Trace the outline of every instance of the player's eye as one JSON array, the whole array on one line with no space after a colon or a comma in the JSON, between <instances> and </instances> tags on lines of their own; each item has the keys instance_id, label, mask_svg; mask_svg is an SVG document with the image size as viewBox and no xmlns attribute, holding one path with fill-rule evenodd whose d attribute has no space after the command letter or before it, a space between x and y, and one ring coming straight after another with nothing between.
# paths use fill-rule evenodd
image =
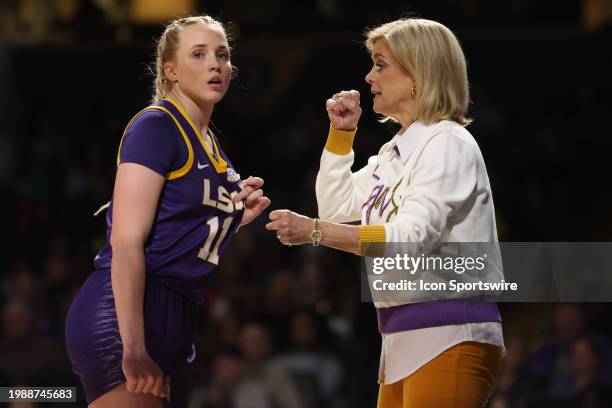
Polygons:
<instances>
[{"instance_id":1,"label":"player's eye","mask_svg":"<svg viewBox=\"0 0 612 408\"><path fill-rule=\"evenodd\" d=\"M382 71L382 69L383 69L385 65L381 63L376 63L375 65L377 73L378 72Z\"/></svg>"},{"instance_id":2,"label":"player's eye","mask_svg":"<svg viewBox=\"0 0 612 408\"><path fill-rule=\"evenodd\" d=\"M223 60L225 61L229 60L229 53L225 52L221 52L217 54L217 56L218 58Z\"/></svg>"}]
</instances>

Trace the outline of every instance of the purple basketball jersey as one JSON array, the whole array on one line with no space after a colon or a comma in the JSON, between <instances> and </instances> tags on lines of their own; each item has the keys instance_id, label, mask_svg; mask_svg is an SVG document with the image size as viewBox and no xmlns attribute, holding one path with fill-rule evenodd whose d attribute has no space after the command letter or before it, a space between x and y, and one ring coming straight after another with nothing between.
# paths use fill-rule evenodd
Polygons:
<instances>
[{"instance_id":1,"label":"purple basketball jersey","mask_svg":"<svg viewBox=\"0 0 612 408\"><path fill-rule=\"evenodd\" d=\"M165 283L199 304L203 301L207 278L218 263L240 223L243 211L243 203L233 204L231 197L240 190L240 177L212 134L213 148L210 152L199 133L180 105L172 100L166 99L145 109L135 116L126 128L118 154L118 164L128 161L138 162L160 173L159 166L149 165L148 159L137 161L129 158L155 155L155 145L141 143L135 147L133 143L123 143L127 133L142 127L141 131L168 133L168 121L176 134L165 137L177 137L186 147L187 157L179 164L179 168L165 174L166 181L161 192L153 225L144 248L146 273L157 277ZM112 198L106 215L107 227L107 241L105 246L97 255L94 262L97 269L110 268L112 253L110 242L112 226ZM163 113L167 121L164 126L151 126L152 120L148 120L141 114L152 110ZM130 149L138 150L132 156Z\"/></svg>"}]
</instances>

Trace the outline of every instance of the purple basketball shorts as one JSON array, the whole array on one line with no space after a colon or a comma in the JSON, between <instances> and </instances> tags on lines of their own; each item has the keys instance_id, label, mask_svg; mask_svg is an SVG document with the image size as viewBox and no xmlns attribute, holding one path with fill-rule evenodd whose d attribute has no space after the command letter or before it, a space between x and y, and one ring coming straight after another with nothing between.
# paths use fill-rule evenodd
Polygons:
<instances>
[{"instance_id":1,"label":"purple basketball shorts","mask_svg":"<svg viewBox=\"0 0 612 408\"><path fill-rule=\"evenodd\" d=\"M122 345L118 328L114 299L112 291L110 270L95 270L88 278L73 301L67 316L65 329L67 350L74 372L79 375L89 403L126 381L122 368ZM197 304L162 284L159 278L147 275L145 284L144 307L144 319L146 348L151 358L159 365L171 387L170 400L165 402L165 407L187 407L190 393L189 368L195 356L193 341L195 333L197 313Z\"/></svg>"}]
</instances>

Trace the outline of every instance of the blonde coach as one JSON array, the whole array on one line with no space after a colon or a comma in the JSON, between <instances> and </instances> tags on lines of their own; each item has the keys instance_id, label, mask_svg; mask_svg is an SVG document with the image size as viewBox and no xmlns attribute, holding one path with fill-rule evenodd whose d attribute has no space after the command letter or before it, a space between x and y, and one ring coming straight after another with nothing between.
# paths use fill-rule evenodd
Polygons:
<instances>
[{"instance_id":1,"label":"blonde coach","mask_svg":"<svg viewBox=\"0 0 612 408\"><path fill-rule=\"evenodd\" d=\"M354 156L352 145L361 111L358 91L341 91L327 101L327 111L332 125L322 157L316 187L321 220L313 219L285 210L271 211L268 229L275 230L280 241L285 245L318 244L360 254L362 245L373 242L414 242L425 247L435 246L439 242L496 242L497 238L491 190L483 158L475 140L465 127L471 121L464 116L468 108L469 94L465 59L457 39L449 29L437 22L421 19L401 19L369 30L366 43L374 65L365 78L372 91L374 112L402 125L400 130L359 172L351 172ZM504 347L499 312L495 304L463 301L442 301L400 305L376 304L382 343L378 407L437 407L483 407L494 390ZM339 223L361 220L362 225L356 226Z\"/></svg>"}]
</instances>

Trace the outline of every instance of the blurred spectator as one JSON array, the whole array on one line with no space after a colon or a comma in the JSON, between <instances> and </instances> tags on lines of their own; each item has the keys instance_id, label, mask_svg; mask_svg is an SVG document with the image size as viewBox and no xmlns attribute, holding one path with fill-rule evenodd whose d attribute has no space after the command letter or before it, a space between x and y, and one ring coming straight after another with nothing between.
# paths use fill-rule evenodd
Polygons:
<instances>
[{"instance_id":1,"label":"blurred spectator","mask_svg":"<svg viewBox=\"0 0 612 408\"><path fill-rule=\"evenodd\" d=\"M609 384L610 356L610 341L600 333L588 333L584 309L578 304L559 304L555 310L554 321L554 334L534 353L530 366L530 374L534 376L540 388L539 401L546 406L558 404L576 404L585 397L590 401L595 401L600 394L598 390Z\"/></svg>"},{"instance_id":2,"label":"blurred spectator","mask_svg":"<svg viewBox=\"0 0 612 408\"><path fill-rule=\"evenodd\" d=\"M67 357L62 345L53 338L35 332L33 325L33 318L31 309L23 302L12 302L5 305L2 309L2 331L3 335L0 339L0 349L2 353L0 368L0 377L6 378L11 385L50 384L55 384L59 381L65 380L71 376L67 363Z\"/></svg>"},{"instance_id":3,"label":"blurred spectator","mask_svg":"<svg viewBox=\"0 0 612 408\"><path fill-rule=\"evenodd\" d=\"M212 371L212 377L209 383L205 386L196 386L189 404L189 408L273 408L268 402L263 390L252 383L245 381L245 362L239 350L231 345L218 351L215 355Z\"/></svg>"},{"instance_id":4,"label":"blurred spectator","mask_svg":"<svg viewBox=\"0 0 612 408\"><path fill-rule=\"evenodd\" d=\"M263 391L270 406L281 408L299 408L304 407L303 401L289 373L282 367L270 360L272 349L271 339L265 326L259 323L252 322L242 326L239 343L245 360L246 369L245 382Z\"/></svg>"},{"instance_id":5,"label":"blurred spectator","mask_svg":"<svg viewBox=\"0 0 612 408\"><path fill-rule=\"evenodd\" d=\"M8 303L23 303L29 307L32 312L32 324L35 331L47 333L51 324L48 312L48 292L42 280L37 276L35 276L30 263L23 257L17 257L13 263L12 267L4 277L2 283L2 293L1 297Z\"/></svg>"},{"instance_id":6,"label":"blurred spectator","mask_svg":"<svg viewBox=\"0 0 612 408\"><path fill-rule=\"evenodd\" d=\"M580 407L608 407L612 402L611 394L610 361L610 349L609 344L601 339L597 340L589 337L582 337L575 342L573 346L573 362L574 380L572 386L573 390L578 396L580 403Z\"/></svg>"},{"instance_id":7,"label":"blurred spectator","mask_svg":"<svg viewBox=\"0 0 612 408\"><path fill-rule=\"evenodd\" d=\"M41 294L42 287L35 280L30 263L23 257L17 257L14 261L11 266L3 277L2 286L2 293L1 298L8 302L15 301L20 301L32 305Z\"/></svg>"},{"instance_id":8,"label":"blurred spectator","mask_svg":"<svg viewBox=\"0 0 612 408\"><path fill-rule=\"evenodd\" d=\"M343 399L339 392L344 380L343 374L339 359L334 355L330 342L324 341L323 334L324 326L316 317L314 313L306 311L299 311L292 317L290 332L290 348L276 359L277 363L289 370L297 381L298 386L307 400L309 407L317 407L321 406L332 407L339 403L338 399Z\"/></svg>"},{"instance_id":9,"label":"blurred spectator","mask_svg":"<svg viewBox=\"0 0 612 408\"><path fill-rule=\"evenodd\" d=\"M275 340L275 344L278 350L286 349L287 345L287 337L291 317L296 307L295 301L298 290L298 286L294 275L290 269L282 269L270 273L267 277L264 291L265 305L265 317L271 337Z\"/></svg>"},{"instance_id":10,"label":"blurred spectator","mask_svg":"<svg viewBox=\"0 0 612 408\"><path fill-rule=\"evenodd\" d=\"M578 305L574 304L559 304L555 311L553 332L547 340L534 352L530 367L530 372L540 383L545 384L554 389L558 387L556 384L567 384L571 382L572 376L571 362L572 358L572 346L575 341L586 334L586 322L582 308ZM552 393L562 392L563 386L558 390Z\"/></svg>"},{"instance_id":11,"label":"blurred spectator","mask_svg":"<svg viewBox=\"0 0 612 408\"><path fill-rule=\"evenodd\" d=\"M324 290L324 275L322 272L320 264L317 259L312 253L309 257L307 252L303 257L298 284L299 290L296 300L298 307L308 308L314 306L319 299L323 296Z\"/></svg>"},{"instance_id":12,"label":"blurred spectator","mask_svg":"<svg viewBox=\"0 0 612 408\"><path fill-rule=\"evenodd\" d=\"M526 408L533 397L533 395L536 390L531 376L528 371L529 355L525 341L520 337L516 335L508 335L505 341L506 349L506 354L504 359L495 394L491 398L489 403L491 408Z\"/></svg>"}]
</instances>

